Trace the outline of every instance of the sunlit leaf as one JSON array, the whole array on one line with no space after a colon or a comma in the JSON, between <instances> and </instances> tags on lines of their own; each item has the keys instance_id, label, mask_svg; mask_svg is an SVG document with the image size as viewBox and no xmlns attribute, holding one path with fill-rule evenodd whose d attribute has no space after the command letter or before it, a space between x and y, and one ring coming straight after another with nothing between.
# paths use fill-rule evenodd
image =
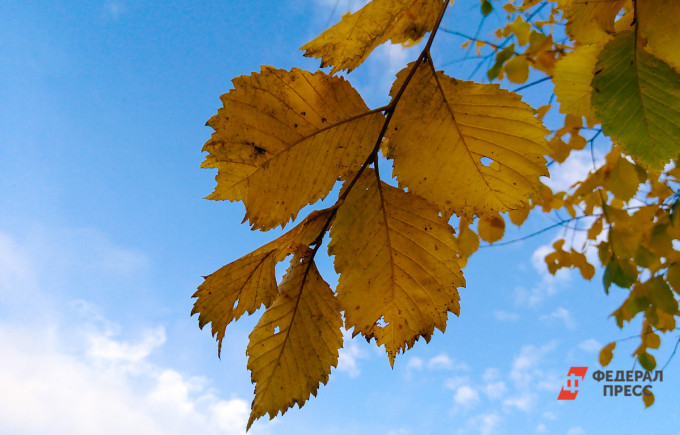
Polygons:
<instances>
[{"instance_id":1,"label":"sunlit leaf","mask_svg":"<svg viewBox=\"0 0 680 435\"><path fill-rule=\"evenodd\" d=\"M539 176L548 175L543 155L548 152L544 137L549 133L533 115L531 108L521 101L519 96L501 89L496 85L485 85L456 80L440 72L436 73L431 65L424 63L418 67L397 108L387 133L390 140L389 158L394 158L394 174L401 185L435 204L448 215L455 213L461 216L484 215L521 208L527 205L529 197L537 193ZM391 91L393 97L408 73L408 68L399 73ZM428 113L424 119L418 113Z\"/></svg>"},{"instance_id":2,"label":"sunlit leaf","mask_svg":"<svg viewBox=\"0 0 680 435\"><path fill-rule=\"evenodd\" d=\"M435 207L419 197L378 181L372 169L364 173L339 209L330 234L329 254L335 255L335 269L340 275L337 291L344 312L346 329L354 328L354 334L361 333L368 338L375 337L379 346L384 344L392 365L396 354L410 348L419 337L429 340L435 327L443 331L446 327L448 312L459 314L459 297L457 288L465 285L458 263L459 254L449 224L438 213Z\"/></svg>"},{"instance_id":3,"label":"sunlit leaf","mask_svg":"<svg viewBox=\"0 0 680 435\"><path fill-rule=\"evenodd\" d=\"M332 367L338 366L338 349L342 347L341 318L340 307L330 287L321 277L310 256L311 252L308 248L301 248L292 259L290 267L280 286L278 295L262 316L250 336L250 342L247 349L248 367L252 372L252 379L255 384L255 395L248 427L258 418L268 413L272 419L279 411L283 413L295 404L302 406L311 394L316 395L320 383L327 383Z\"/></svg>"},{"instance_id":4,"label":"sunlit leaf","mask_svg":"<svg viewBox=\"0 0 680 435\"><path fill-rule=\"evenodd\" d=\"M603 131L615 141L627 152L653 167L660 168L680 151L680 75L665 63L646 52L640 45L636 44L634 32L628 31L620 34L605 46L600 55L597 65L597 72L592 83L593 89L592 102L598 117L602 122Z\"/></svg>"},{"instance_id":5,"label":"sunlit leaf","mask_svg":"<svg viewBox=\"0 0 680 435\"><path fill-rule=\"evenodd\" d=\"M321 67L332 66L331 74L341 70L351 71L362 63L376 47L390 40L394 44L410 45L418 41L426 33L432 30L443 4L441 0L373 0L357 12L345 14L339 22L302 47L305 56L322 58Z\"/></svg>"},{"instance_id":6,"label":"sunlit leaf","mask_svg":"<svg viewBox=\"0 0 680 435\"><path fill-rule=\"evenodd\" d=\"M286 224L304 206L325 197L338 179L362 163L376 142L383 120L382 113L367 114L368 109L357 92L342 78L328 76L322 72L312 73L296 69L289 71L263 67L262 72L233 79L235 89L221 96L224 106L207 123L216 130L203 149L209 153L202 167L218 168L217 187L208 199L242 201L246 208L246 217L255 228L266 229Z\"/></svg>"}]
</instances>

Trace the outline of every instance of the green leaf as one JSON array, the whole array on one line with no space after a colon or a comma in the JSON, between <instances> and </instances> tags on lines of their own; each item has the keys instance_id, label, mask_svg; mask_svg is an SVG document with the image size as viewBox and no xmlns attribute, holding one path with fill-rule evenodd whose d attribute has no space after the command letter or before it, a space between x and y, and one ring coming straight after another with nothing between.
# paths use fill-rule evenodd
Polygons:
<instances>
[{"instance_id":1,"label":"green leaf","mask_svg":"<svg viewBox=\"0 0 680 435\"><path fill-rule=\"evenodd\" d=\"M625 31L620 33L604 47L597 63L595 76L592 82L593 91L592 103L598 117L602 123L603 132L621 145L625 152L630 154L654 168L660 168L680 151L680 75L665 63L647 52L640 44L636 44L634 31Z\"/></svg>"},{"instance_id":2,"label":"green leaf","mask_svg":"<svg viewBox=\"0 0 680 435\"><path fill-rule=\"evenodd\" d=\"M624 259L621 263L617 258L613 257L607 266L603 278L604 286L607 293L612 283L613 283L622 288L628 288L637 280L637 269L627 260Z\"/></svg>"},{"instance_id":3,"label":"green leaf","mask_svg":"<svg viewBox=\"0 0 680 435\"><path fill-rule=\"evenodd\" d=\"M496 57L494 65L488 70L487 75L488 79L492 80L498 77L501 72L503 66L507 60L511 58L514 54L515 50L515 45L514 43L500 51L496 53Z\"/></svg>"},{"instance_id":4,"label":"green leaf","mask_svg":"<svg viewBox=\"0 0 680 435\"><path fill-rule=\"evenodd\" d=\"M489 0L482 0L481 5L481 11L484 16L488 16L493 10L493 6Z\"/></svg>"},{"instance_id":5,"label":"green leaf","mask_svg":"<svg viewBox=\"0 0 680 435\"><path fill-rule=\"evenodd\" d=\"M654 357L650 354L646 352L643 352L638 354L638 361L640 364L645 370L650 371L654 370L656 366L656 361Z\"/></svg>"}]
</instances>

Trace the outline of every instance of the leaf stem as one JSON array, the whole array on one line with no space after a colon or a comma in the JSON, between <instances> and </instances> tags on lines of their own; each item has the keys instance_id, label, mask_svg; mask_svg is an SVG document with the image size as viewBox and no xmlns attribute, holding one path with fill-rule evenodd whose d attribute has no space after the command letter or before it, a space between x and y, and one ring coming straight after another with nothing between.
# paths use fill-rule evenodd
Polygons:
<instances>
[{"instance_id":1,"label":"leaf stem","mask_svg":"<svg viewBox=\"0 0 680 435\"><path fill-rule=\"evenodd\" d=\"M347 197L358 180L365 170L373 163L376 169L376 174L379 174L377 167L377 155L394 112L404 92L411 80L420 64L425 60L430 58L429 51L442 21L450 0L444 0L437 20L425 46L411 68L404 82L388 105L372 110L371 112L383 111L386 115L383 125L373 148L362 165L343 191L334 205L333 210L313 243L315 245L311 255L310 266L321 245L324 237L337 213L337 211Z\"/></svg>"}]
</instances>

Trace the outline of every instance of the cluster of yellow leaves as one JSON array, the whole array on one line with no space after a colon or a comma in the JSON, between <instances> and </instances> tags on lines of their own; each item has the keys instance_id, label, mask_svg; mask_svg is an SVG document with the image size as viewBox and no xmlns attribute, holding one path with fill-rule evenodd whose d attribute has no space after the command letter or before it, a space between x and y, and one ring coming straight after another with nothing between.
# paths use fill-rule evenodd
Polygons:
<instances>
[{"instance_id":1,"label":"cluster of yellow leaves","mask_svg":"<svg viewBox=\"0 0 680 435\"><path fill-rule=\"evenodd\" d=\"M343 182L335 206L313 212L281 237L209 275L195 294L193 313L198 313L201 328L209 323L220 347L229 323L264 306L265 311L251 335L246 354L256 391L248 426L266 413L272 418L296 404L300 406L327 380L342 345L342 326L384 347L392 365L396 356L412 347L419 338L430 339L435 329L445 331L448 313L460 314L458 288L466 285L460 268L480 243L475 232L461 226L479 216L478 233L488 243L501 239L505 224L500 214L513 210L514 222L524 221L531 199L540 193L539 177L548 175L544 156L549 152L545 137L549 132L519 96L498 87L457 80L434 68L429 48L449 1L438 0L374 0L356 13L343 16L340 22L303 47L307 56L321 57L323 66L332 66L331 74L262 67L261 72L233 79L234 88L221 97L224 106L208 123L215 131L203 150L209 152L203 167L218 169L216 190L207 198L243 202L252 229L266 230L287 224L302 208L328 196L337 180ZM345 79L332 75L337 71L355 69L377 45L387 42L409 44L433 31L420 57L399 72L390 92L391 104L371 111ZM331 231L328 249L340 279L335 291L321 278L314 261L327 231ZM381 181L377 161L380 149L393 164L397 187ZM275 278L275 265L292 255L291 266L279 284ZM447 220L454 214L460 218L461 230L457 238Z\"/></svg>"},{"instance_id":2,"label":"cluster of yellow leaves","mask_svg":"<svg viewBox=\"0 0 680 435\"><path fill-rule=\"evenodd\" d=\"M597 250L604 272L603 281L607 292L612 284L630 290L627 299L613 314L619 327L641 314L643 318L640 345L633 354L644 368L652 370L657 364L648 350L660 347L659 334L675 330L680 290L680 224L678 217L680 180L677 157L680 152L680 39L676 37L680 22L680 2L672 0L611 0L591 1L569 0L546 1L527 0L517 7L512 1L504 6L508 24L494 32L499 43L480 44L494 49L495 61L487 73L489 79L507 79L515 84L528 81L530 67L552 78L560 112L564 114L564 126L554 131L548 143L550 158L559 163L566 161L574 150L581 150L602 133L614 143L603 164L595 165L589 176L565 192L554 192L544 185L529 207L539 207L545 212L563 209L574 219L587 224L585 245L566 248L567 239L557 240L545 260L551 274L562 268L578 268L585 279L594 277L593 251ZM467 221L461 220L458 239L466 258L479 247L479 239ZM557 44L555 23L565 22L568 41ZM602 349L600 360L604 366L611 361L616 341ZM599 123L602 130L588 141L582 135L585 128L595 129ZM552 108L549 103L539 109L539 117ZM478 236L487 232L479 221ZM477 52L482 59L491 56Z\"/></svg>"}]
</instances>

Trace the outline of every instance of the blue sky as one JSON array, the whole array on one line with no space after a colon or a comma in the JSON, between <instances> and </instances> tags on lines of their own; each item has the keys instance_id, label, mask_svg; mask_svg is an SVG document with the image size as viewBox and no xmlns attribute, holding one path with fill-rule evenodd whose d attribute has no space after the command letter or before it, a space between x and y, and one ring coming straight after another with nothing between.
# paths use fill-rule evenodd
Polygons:
<instances>
[{"instance_id":1,"label":"blue sky","mask_svg":"<svg viewBox=\"0 0 680 435\"><path fill-rule=\"evenodd\" d=\"M332 0L273 2L119 0L80 2L4 2L0 4L0 187L0 433L23 434L143 434L243 433L253 392L244 354L249 334L257 318L244 318L228 328L220 361L210 330L199 331L190 296L204 276L277 236L277 232L251 232L242 222L243 206L204 200L214 187L214 172L200 169L202 146L212 131L204 125L220 106L219 95L229 90L231 77L258 71L261 64L315 70L319 61L303 58L297 49L358 3ZM306 405L270 422L263 418L250 429L253 434L348 433L385 434L502 434L523 433L578 434L659 432L674 433L680 424L674 401L680 382L677 360L667 366L663 383L655 383L656 403L646 411L638 397L605 398L591 376L602 344L639 333L638 322L620 332L608 315L623 301L624 291L613 288L609 297L603 293L600 270L591 283L572 270L549 276L540 256L561 232L548 232L520 243L480 250L464 271L468 287L461 290L461 317L450 317L447 331L397 357L393 371L383 351L362 340L347 341L329 382ZM393 75L418 53L384 45L349 78L372 108L385 103ZM434 61L452 75L466 80L474 63L459 63L461 40L442 32L433 47ZM478 19L476 0L454 5L443 26L472 34ZM559 403L556 398L570 365L590 367L577 401ZM551 166L555 185L566 186L589 169L589 152L562 166ZM620 343L610 369L630 370L636 339ZM507 240L552 224L554 217L536 215L520 231L508 231ZM549 87L536 86L525 98L536 107L549 99ZM676 337L666 336L666 345L655 354L661 366L668 360ZM319 260L320 273L333 285L336 281L330 259ZM489 24L500 23L501 15L490 17Z\"/></svg>"}]
</instances>

